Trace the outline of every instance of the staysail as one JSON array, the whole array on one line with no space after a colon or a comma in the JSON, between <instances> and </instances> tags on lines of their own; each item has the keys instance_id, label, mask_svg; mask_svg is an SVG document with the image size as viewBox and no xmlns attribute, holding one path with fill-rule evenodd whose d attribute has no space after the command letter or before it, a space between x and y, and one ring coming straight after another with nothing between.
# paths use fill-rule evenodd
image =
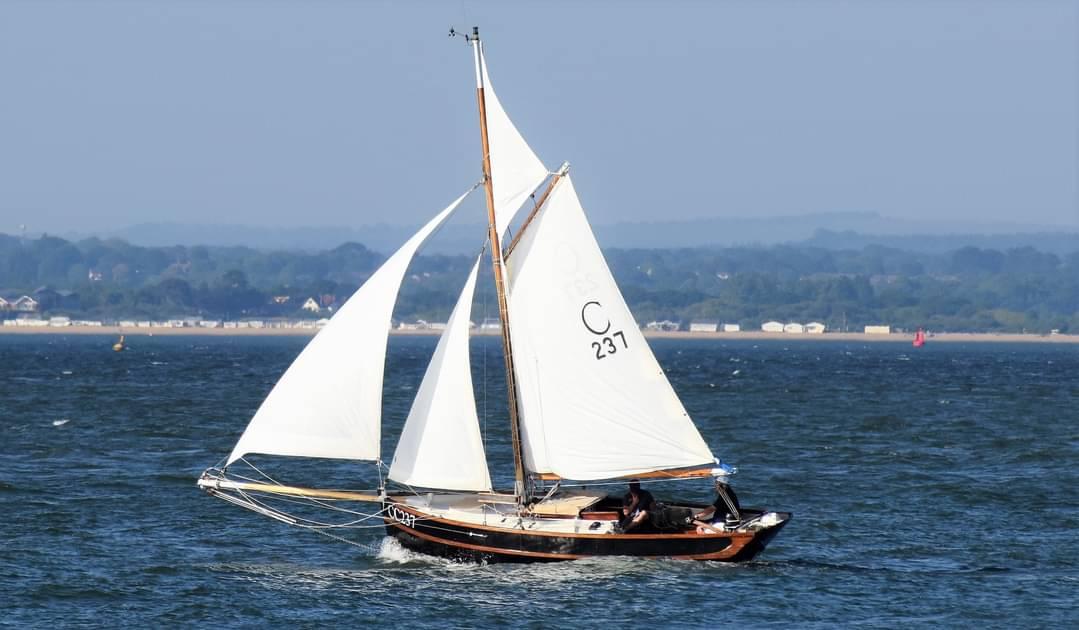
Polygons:
<instances>
[{"instance_id":1,"label":"staysail","mask_svg":"<svg viewBox=\"0 0 1079 630\"><path fill-rule=\"evenodd\" d=\"M227 466L248 453L364 460L377 460L380 454L381 408L387 339L393 310L404 274L415 253L475 187L458 198L416 233L375 272L340 309L304 349L273 388L252 419L227 460Z\"/></svg>"},{"instance_id":2,"label":"staysail","mask_svg":"<svg viewBox=\"0 0 1079 630\"><path fill-rule=\"evenodd\" d=\"M508 300L520 405L525 462L529 471L578 480L616 478L656 471L711 465L715 460L654 357L622 297L589 226L569 176L557 184L548 201L530 225L507 263L509 274Z\"/></svg>"},{"instance_id":3,"label":"staysail","mask_svg":"<svg viewBox=\"0 0 1079 630\"><path fill-rule=\"evenodd\" d=\"M389 471L389 479L412 487L472 491L490 491L492 487L487 465L474 397L469 355L469 319L481 255L474 265L433 355L403 428Z\"/></svg>"},{"instance_id":4,"label":"staysail","mask_svg":"<svg viewBox=\"0 0 1079 630\"><path fill-rule=\"evenodd\" d=\"M491 159L491 176L493 187L497 228L500 235L504 234L518 210L526 200L547 177L547 169L535 154L509 118L491 85L481 46L480 51L480 65L483 75L481 84L484 89L486 108L486 120Z\"/></svg>"}]
</instances>

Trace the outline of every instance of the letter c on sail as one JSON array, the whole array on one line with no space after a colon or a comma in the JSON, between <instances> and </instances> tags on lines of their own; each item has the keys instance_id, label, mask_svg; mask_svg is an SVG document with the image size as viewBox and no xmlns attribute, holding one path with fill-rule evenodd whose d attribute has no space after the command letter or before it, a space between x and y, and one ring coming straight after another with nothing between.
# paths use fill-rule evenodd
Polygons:
<instances>
[{"instance_id":1,"label":"letter c on sail","mask_svg":"<svg viewBox=\"0 0 1079 630\"><path fill-rule=\"evenodd\" d=\"M600 336L605 334L611 329L611 323L609 319L606 322L605 326L600 330L589 323L587 314L590 306L594 305L599 308L602 308L601 304L597 301L590 301L585 303L582 308L581 315L582 321L585 327L592 333Z\"/></svg>"}]
</instances>

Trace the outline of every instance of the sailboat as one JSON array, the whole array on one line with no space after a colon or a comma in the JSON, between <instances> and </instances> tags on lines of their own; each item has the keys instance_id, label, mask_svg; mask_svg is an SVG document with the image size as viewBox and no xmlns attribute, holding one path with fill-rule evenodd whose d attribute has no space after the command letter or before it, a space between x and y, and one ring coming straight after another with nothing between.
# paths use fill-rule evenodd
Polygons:
<instances>
[{"instance_id":1,"label":"sailboat","mask_svg":"<svg viewBox=\"0 0 1079 630\"><path fill-rule=\"evenodd\" d=\"M924 346L926 342L926 337L923 329L919 328L912 343L913 347L919 348Z\"/></svg>"},{"instance_id":2,"label":"sailboat","mask_svg":"<svg viewBox=\"0 0 1079 630\"><path fill-rule=\"evenodd\" d=\"M409 550L457 559L481 561L550 561L602 556L670 557L703 560L742 561L755 557L792 517L790 513L731 505L732 514L699 532L687 517L706 505L681 502L653 506L650 520L630 531L622 529L622 498L606 489L633 480L725 479L734 471L715 457L680 401L633 318L595 240L566 165L549 172L512 123L491 86L478 28L464 37L473 51L482 153L482 179L435 216L395 252L338 311L297 357L262 403L227 458L204 472L197 484L212 495L276 519L348 542L355 529L376 526ZM483 187L489 224L481 244L489 251L499 309L514 473L514 487L496 491L492 483L473 388L469 348L469 315L484 250L480 250L419 386L388 467L381 456L382 394L392 308L411 259L472 191ZM313 465L336 459L375 464L380 484L372 490L346 490L286 483L248 460L253 454L310 459ZM524 205L530 206L511 239L503 238ZM342 518L335 521L301 512L309 508Z\"/></svg>"}]
</instances>

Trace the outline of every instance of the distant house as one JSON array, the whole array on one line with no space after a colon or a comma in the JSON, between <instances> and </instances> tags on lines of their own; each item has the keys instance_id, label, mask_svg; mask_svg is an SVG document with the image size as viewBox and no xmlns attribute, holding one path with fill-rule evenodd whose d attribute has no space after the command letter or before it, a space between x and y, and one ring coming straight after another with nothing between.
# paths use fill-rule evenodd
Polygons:
<instances>
[{"instance_id":1,"label":"distant house","mask_svg":"<svg viewBox=\"0 0 1079 630\"><path fill-rule=\"evenodd\" d=\"M824 333L826 328L825 324L818 322L811 322L805 325L805 332L809 334L820 334Z\"/></svg>"},{"instance_id":2,"label":"distant house","mask_svg":"<svg viewBox=\"0 0 1079 630\"><path fill-rule=\"evenodd\" d=\"M780 322L776 321L772 320L774 321L769 321L762 324L761 329L764 332L783 332L785 326Z\"/></svg>"},{"instance_id":3,"label":"distant house","mask_svg":"<svg viewBox=\"0 0 1079 630\"><path fill-rule=\"evenodd\" d=\"M702 333L713 332L717 332L719 323L714 320L702 320L698 321L692 321L689 326L689 332L697 332Z\"/></svg>"},{"instance_id":4,"label":"distant house","mask_svg":"<svg viewBox=\"0 0 1079 630\"><path fill-rule=\"evenodd\" d=\"M88 270L88 280L91 282L98 282L102 281L103 277L102 272L92 269Z\"/></svg>"},{"instance_id":5,"label":"distant house","mask_svg":"<svg viewBox=\"0 0 1079 630\"><path fill-rule=\"evenodd\" d=\"M444 331L447 326L447 322L429 322L427 326L429 330Z\"/></svg>"},{"instance_id":6,"label":"distant house","mask_svg":"<svg viewBox=\"0 0 1079 630\"><path fill-rule=\"evenodd\" d=\"M41 309L66 308L78 308L79 305L78 294L69 290L55 290L46 285L41 287L34 291L34 298Z\"/></svg>"},{"instance_id":7,"label":"distant house","mask_svg":"<svg viewBox=\"0 0 1079 630\"><path fill-rule=\"evenodd\" d=\"M275 304L285 304L290 301L290 296L286 295L281 295L277 296L273 296L271 301Z\"/></svg>"},{"instance_id":8,"label":"distant house","mask_svg":"<svg viewBox=\"0 0 1079 630\"><path fill-rule=\"evenodd\" d=\"M38 302L39 308L48 309L56 305L59 301L59 295L57 291L48 286L43 286L36 289L33 293L34 299Z\"/></svg>"},{"instance_id":9,"label":"distant house","mask_svg":"<svg viewBox=\"0 0 1079 630\"><path fill-rule=\"evenodd\" d=\"M722 327L723 332L728 333L740 332L740 324L730 324L724 323Z\"/></svg>"},{"instance_id":10,"label":"distant house","mask_svg":"<svg viewBox=\"0 0 1079 630\"><path fill-rule=\"evenodd\" d=\"M72 325L70 318L65 316L57 316L49 318L49 327L67 327Z\"/></svg>"},{"instance_id":11,"label":"distant house","mask_svg":"<svg viewBox=\"0 0 1079 630\"><path fill-rule=\"evenodd\" d=\"M304 310L314 313L320 313L322 309L318 302L312 297L307 299L304 303L301 308Z\"/></svg>"},{"instance_id":12,"label":"distant house","mask_svg":"<svg viewBox=\"0 0 1079 630\"><path fill-rule=\"evenodd\" d=\"M887 335L891 333L891 329L890 325L868 325L864 327L864 334L880 334Z\"/></svg>"},{"instance_id":13,"label":"distant house","mask_svg":"<svg viewBox=\"0 0 1079 630\"><path fill-rule=\"evenodd\" d=\"M801 334L805 332L805 327L800 323L795 322L791 322L783 326L783 332L791 334Z\"/></svg>"},{"instance_id":14,"label":"distant house","mask_svg":"<svg viewBox=\"0 0 1079 630\"><path fill-rule=\"evenodd\" d=\"M40 306L37 300L29 296L24 295L16 300L12 303L11 310L19 312L34 312L38 311Z\"/></svg>"},{"instance_id":15,"label":"distant house","mask_svg":"<svg viewBox=\"0 0 1079 630\"><path fill-rule=\"evenodd\" d=\"M660 321L654 321L650 322L645 325L645 330L650 331L677 331L680 327L679 323L669 320L664 320Z\"/></svg>"},{"instance_id":16,"label":"distant house","mask_svg":"<svg viewBox=\"0 0 1079 630\"><path fill-rule=\"evenodd\" d=\"M484 332L496 332L501 330L501 321L497 318L485 318L480 327L480 330Z\"/></svg>"},{"instance_id":17,"label":"distant house","mask_svg":"<svg viewBox=\"0 0 1079 630\"><path fill-rule=\"evenodd\" d=\"M0 311L4 311L11 310L11 303L7 300L0 296Z\"/></svg>"}]
</instances>

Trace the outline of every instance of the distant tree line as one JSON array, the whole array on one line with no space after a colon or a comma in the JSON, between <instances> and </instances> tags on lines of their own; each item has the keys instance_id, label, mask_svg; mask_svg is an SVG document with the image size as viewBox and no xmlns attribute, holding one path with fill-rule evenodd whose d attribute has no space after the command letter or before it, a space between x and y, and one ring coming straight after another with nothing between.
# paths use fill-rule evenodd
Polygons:
<instances>
[{"instance_id":1,"label":"distant tree line","mask_svg":"<svg viewBox=\"0 0 1079 630\"><path fill-rule=\"evenodd\" d=\"M763 321L822 321L834 330L884 322L898 328L966 331L1079 332L1079 251L1063 256L1026 247L1003 250L966 247L943 253L921 253L873 245L852 249L828 249L800 244L763 247L671 249L607 249L605 255L638 321L711 319L756 328ZM139 247L121 240L90 239L74 242L48 236L29 240L0 234L0 296L10 297L48 287L70 295L62 304L46 304L48 312L100 319L193 317L216 318L315 316L299 309L308 297L333 296L340 305L378 266L385 257L354 242L323 252L264 251L241 247ZM411 267L395 311L399 319L445 320L474 258L463 256L419 256ZM473 319L497 315L490 281L480 283Z\"/></svg>"}]
</instances>

